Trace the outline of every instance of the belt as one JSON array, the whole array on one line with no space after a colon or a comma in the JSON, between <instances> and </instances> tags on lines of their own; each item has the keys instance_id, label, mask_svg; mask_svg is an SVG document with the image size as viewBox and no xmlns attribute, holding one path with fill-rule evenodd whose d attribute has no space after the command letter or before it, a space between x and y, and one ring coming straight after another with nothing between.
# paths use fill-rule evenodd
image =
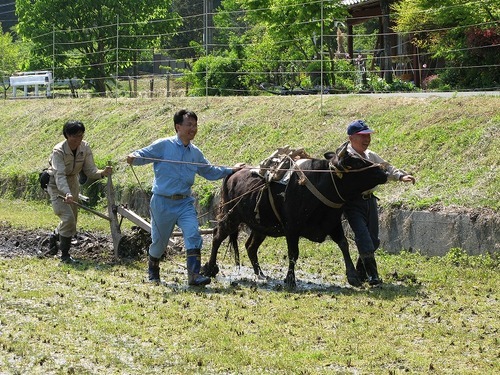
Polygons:
<instances>
[{"instance_id":1,"label":"belt","mask_svg":"<svg viewBox=\"0 0 500 375\"><path fill-rule=\"evenodd\" d=\"M165 196L164 196L165 198L173 200L179 200L184 199L189 197L189 195L173 194L175 195Z\"/></svg>"}]
</instances>

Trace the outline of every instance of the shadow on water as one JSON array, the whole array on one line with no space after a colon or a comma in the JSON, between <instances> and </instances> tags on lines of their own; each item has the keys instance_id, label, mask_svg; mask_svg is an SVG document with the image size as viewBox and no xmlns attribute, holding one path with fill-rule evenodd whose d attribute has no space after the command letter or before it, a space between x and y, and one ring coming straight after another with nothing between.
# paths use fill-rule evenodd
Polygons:
<instances>
[{"instance_id":1,"label":"shadow on water","mask_svg":"<svg viewBox=\"0 0 500 375\"><path fill-rule=\"evenodd\" d=\"M212 283L203 287L192 287L185 284L172 282L163 282L162 286L166 288L165 295L172 295L180 293L230 294L244 290L259 292L301 294L336 295L369 295L374 298L379 299L390 300L405 297L417 296L421 287L420 284L412 281L398 280L392 278L378 286L372 287L365 283L361 288L353 287L347 283L345 276L333 276L334 280L326 280L320 275L309 274L301 271L296 272L296 288L292 290L285 287L284 276L278 276L282 271L267 271L268 276L264 279L256 277L250 267L222 267L216 278L212 279Z\"/></svg>"}]
</instances>

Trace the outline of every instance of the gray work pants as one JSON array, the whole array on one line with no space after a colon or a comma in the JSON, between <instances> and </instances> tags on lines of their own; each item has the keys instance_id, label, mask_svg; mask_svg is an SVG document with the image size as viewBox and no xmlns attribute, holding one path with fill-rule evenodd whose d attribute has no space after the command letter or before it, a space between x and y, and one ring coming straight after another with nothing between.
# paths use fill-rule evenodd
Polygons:
<instances>
[{"instance_id":1,"label":"gray work pants","mask_svg":"<svg viewBox=\"0 0 500 375\"><path fill-rule=\"evenodd\" d=\"M59 191L54 181L54 177L51 177L50 181L47 187L54 213L59 217L60 221L55 232L64 237L72 237L76 234L77 228L78 209L77 205L64 203L63 199L57 197L60 195L65 196L64 192ZM67 177L68 184L75 201L77 201L79 196L79 186L78 175L68 176Z\"/></svg>"},{"instance_id":2,"label":"gray work pants","mask_svg":"<svg viewBox=\"0 0 500 375\"><path fill-rule=\"evenodd\" d=\"M380 244L379 233L379 227L377 198L372 194L367 197L361 197L353 201L346 202L344 206L344 214L347 219L355 237L355 241L359 254L372 254L376 251Z\"/></svg>"}]
</instances>

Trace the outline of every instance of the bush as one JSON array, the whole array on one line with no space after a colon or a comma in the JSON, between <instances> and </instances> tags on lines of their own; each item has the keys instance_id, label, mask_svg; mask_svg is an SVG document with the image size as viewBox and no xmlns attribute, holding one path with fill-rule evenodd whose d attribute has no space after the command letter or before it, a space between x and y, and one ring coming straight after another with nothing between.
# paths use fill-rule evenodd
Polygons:
<instances>
[{"instance_id":1,"label":"bush","mask_svg":"<svg viewBox=\"0 0 500 375\"><path fill-rule=\"evenodd\" d=\"M341 91L354 92L356 87L356 83L358 80L358 71L350 61L346 59L335 59L334 63L335 81L335 88Z\"/></svg>"},{"instance_id":2,"label":"bush","mask_svg":"<svg viewBox=\"0 0 500 375\"><path fill-rule=\"evenodd\" d=\"M437 89L442 85L442 81L439 77L438 75L434 74L426 77L422 82L422 88L425 90L433 90Z\"/></svg>"},{"instance_id":3,"label":"bush","mask_svg":"<svg viewBox=\"0 0 500 375\"><path fill-rule=\"evenodd\" d=\"M186 79L190 84L189 95L194 96L204 96L207 94L210 96L226 96L239 95L245 93L244 88L240 82L240 78L237 72L240 70L239 60L229 56L220 56L208 55L199 59L193 64L192 71L186 73Z\"/></svg>"}]
</instances>

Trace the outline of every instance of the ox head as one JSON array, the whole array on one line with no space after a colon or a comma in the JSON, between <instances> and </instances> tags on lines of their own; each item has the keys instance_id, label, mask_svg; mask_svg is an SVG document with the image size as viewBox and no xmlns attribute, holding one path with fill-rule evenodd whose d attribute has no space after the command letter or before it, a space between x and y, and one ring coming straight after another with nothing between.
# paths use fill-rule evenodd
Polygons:
<instances>
[{"instance_id":1,"label":"ox head","mask_svg":"<svg viewBox=\"0 0 500 375\"><path fill-rule=\"evenodd\" d=\"M354 199L363 192L371 189L380 184L386 183L388 176L384 165L380 164L374 163L355 154L349 152L346 147L341 146L337 152L328 152L323 155L329 160L330 168L337 178L338 183L343 187L343 197L348 200Z\"/></svg>"}]
</instances>

